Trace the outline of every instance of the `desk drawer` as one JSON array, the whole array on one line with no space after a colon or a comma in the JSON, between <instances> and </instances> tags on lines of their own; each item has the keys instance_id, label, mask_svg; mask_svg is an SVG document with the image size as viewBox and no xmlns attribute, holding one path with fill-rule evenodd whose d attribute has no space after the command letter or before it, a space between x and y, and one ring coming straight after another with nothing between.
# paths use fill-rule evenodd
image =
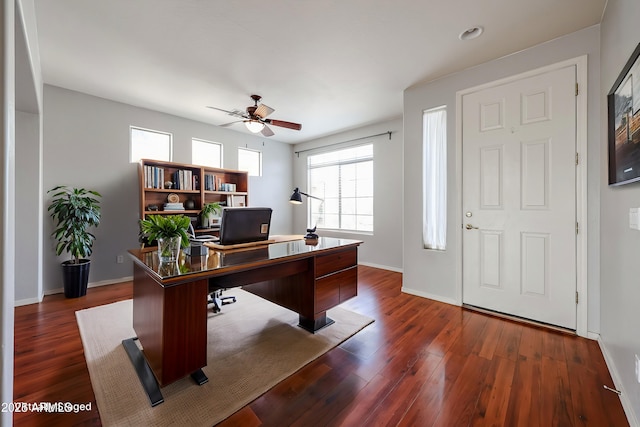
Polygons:
<instances>
[{"instance_id":1,"label":"desk drawer","mask_svg":"<svg viewBox=\"0 0 640 427\"><path fill-rule=\"evenodd\" d=\"M316 307L315 312L318 313L327 310L356 295L357 293L357 267L353 267L348 269L316 280Z\"/></svg>"},{"instance_id":2,"label":"desk drawer","mask_svg":"<svg viewBox=\"0 0 640 427\"><path fill-rule=\"evenodd\" d=\"M347 250L326 255L321 255L316 257L315 266L315 277L320 278L326 275L346 269L355 266L357 263L357 248Z\"/></svg>"}]
</instances>

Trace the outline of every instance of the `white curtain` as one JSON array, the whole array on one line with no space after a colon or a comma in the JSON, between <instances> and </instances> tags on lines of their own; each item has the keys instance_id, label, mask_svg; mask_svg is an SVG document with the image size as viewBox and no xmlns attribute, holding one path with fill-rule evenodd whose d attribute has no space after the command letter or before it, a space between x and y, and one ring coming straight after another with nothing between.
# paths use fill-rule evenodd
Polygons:
<instances>
[{"instance_id":1,"label":"white curtain","mask_svg":"<svg viewBox=\"0 0 640 427\"><path fill-rule=\"evenodd\" d=\"M447 204L447 164L446 107L440 107L435 109L424 111L423 116L423 244L426 249L446 250Z\"/></svg>"}]
</instances>

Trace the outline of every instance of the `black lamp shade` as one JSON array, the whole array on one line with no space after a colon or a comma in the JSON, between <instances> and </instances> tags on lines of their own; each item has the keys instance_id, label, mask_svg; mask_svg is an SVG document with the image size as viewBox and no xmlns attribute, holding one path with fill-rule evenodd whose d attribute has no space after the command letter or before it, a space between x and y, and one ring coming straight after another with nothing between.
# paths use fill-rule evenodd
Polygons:
<instances>
[{"instance_id":1,"label":"black lamp shade","mask_svg":"<svg viewBox=\"0 0 640 427\"><path fill-rule=\"evenodd\" d=\"M295 204L302 204L302 198L301 193L300 193L298 188L295 188L293 193L290 198L290 203Z\"/></svg>"}]
</instances>

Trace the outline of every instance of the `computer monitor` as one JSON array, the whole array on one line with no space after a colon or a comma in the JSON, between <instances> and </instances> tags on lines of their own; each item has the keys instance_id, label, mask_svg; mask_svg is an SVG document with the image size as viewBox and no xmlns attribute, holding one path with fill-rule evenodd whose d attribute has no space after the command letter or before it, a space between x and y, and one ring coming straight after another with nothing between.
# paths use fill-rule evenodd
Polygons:
<instances>
[{"instance_id":1,"label":"computer monitor","mask_svg":"<svg viewBox=\"0 0 640 427\"><path fill-rule=\"evenodd\" d=\"M261 207L226 207L222 211L219 245L232 245L267 240L269 236L272 209Z\"/></svg>"}]
</instances>

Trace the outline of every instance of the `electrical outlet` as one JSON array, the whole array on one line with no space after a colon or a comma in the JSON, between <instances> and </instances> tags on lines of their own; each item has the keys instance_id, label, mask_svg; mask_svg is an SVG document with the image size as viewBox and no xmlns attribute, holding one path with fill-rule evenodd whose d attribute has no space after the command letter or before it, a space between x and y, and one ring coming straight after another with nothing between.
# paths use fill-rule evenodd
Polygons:
<instances>
[{"instance_id":1,"label":"electrical outlet","mask_svg":"<svg viewBox=\"0 0 640 427\"><path fill-rule=\"evenodd\" d=\"M640 382L640 359L638 355L636 353L635 358L635 368L636 378L639 384Z\"/></svg>"},{"instance_id":2,"label":"electrical outlet","mask_svg":"<svg viewBox=\"0 0 640 427\"><path fill-rule=\"evenodd\" d=\"M118 255L116 259L116 263L121 264L123 263L123 257L122 255Z\"/></svg>"}]
</instances>

